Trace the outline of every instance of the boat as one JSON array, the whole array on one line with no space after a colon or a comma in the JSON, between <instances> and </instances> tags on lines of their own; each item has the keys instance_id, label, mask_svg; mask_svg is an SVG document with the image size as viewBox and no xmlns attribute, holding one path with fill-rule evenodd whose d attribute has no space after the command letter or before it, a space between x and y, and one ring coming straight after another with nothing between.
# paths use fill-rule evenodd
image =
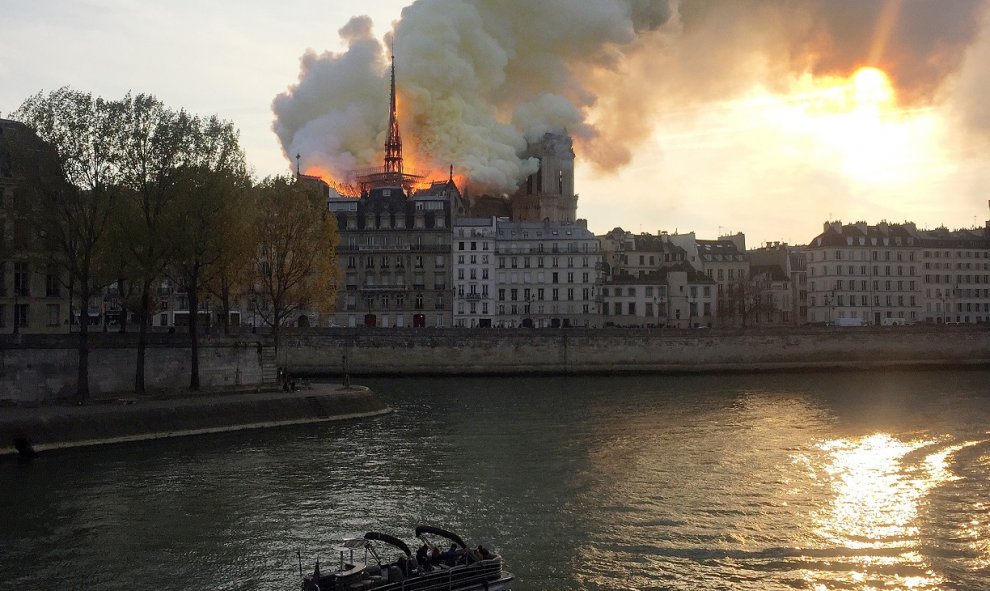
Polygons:
<instances>
[{"instance_id":1,"label":"boat","mask_svg":"<svg viewBox=\"0 0 990 591\"><path fill-rule=\"evenodd\" d=\"M405 541L388 534L374 531L365 533L363 537L344 540L339 547L339 563L331 570L321 570L319 559L312 574L303 576L302 591L509 591L514 576L505 570L502 558L481 546L470 549L458 534L436 527L423 525L415 528L415 535L423 543L415 557Z\"/></svg>"}]
</instances>

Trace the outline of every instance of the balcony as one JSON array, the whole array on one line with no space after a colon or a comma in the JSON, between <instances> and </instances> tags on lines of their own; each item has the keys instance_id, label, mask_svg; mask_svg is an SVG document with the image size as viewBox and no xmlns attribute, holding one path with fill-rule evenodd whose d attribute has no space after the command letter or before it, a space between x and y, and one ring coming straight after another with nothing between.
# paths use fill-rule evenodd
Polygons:
<instances>
[{"instance_id":1,"label":"balcony","mask_svg":"<svg viewBox=\"0 0 990 591\"><path fill-rule=\"evenodd\" d=\"M385 252L406 251L415 250L411 245L387 245L383 246L375 245L362 245L357 248L358 251L363 252Z\"/></svg>"},{"instance_id":2,"label":"balcony","mask_svg":"<svg viewBox=\"0 0 990 591\"><path fill-rule=\"evenodd\" d=\"M378 292L401 291L405 291L409 288L404 284L398 284L394 285L367 285L363 286L361 290L365 292Z\"/></svg>"}]
</instances>

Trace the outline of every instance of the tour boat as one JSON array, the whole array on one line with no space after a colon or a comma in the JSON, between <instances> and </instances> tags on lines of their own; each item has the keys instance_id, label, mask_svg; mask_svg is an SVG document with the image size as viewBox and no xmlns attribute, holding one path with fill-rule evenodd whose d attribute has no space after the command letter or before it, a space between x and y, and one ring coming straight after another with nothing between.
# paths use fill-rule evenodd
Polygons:
<instances>
[{"instance_id":1,"label":"tour boat","mask_svg":"<svg viewBox=\"0 0 990 591\"><path fill-rule=\"evenodd\" d=\"M368 532L363 537L344 540L339 549L339 563L333 571L321 571L319 560L312 574L303 577L302 591L508 591L514 576L505 570L501 557L480 546L469 548L457 534L431 526L420 526L415 529L416 537L424 544L414 556L406 542L390 535L378 532ZM431 536L437 536L449 542L449 547L439 546ZM398 555L390 559L389 554Z\"/></svg>"}]
</instances>

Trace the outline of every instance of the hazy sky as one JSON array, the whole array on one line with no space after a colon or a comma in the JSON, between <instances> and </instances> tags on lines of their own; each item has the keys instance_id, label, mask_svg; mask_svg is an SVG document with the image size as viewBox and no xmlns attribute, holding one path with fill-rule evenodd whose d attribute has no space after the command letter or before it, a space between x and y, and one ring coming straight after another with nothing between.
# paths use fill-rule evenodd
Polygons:
<instances>
[{"instance_id":1,"label":"hazy sky","mask_svg":"<svg viewBox=\"0 0 990 591\"><path fill-rule=\"evenodd\" d=\"M493 186L523 172L527 163L514 160L512 145L548 126L564 125L576 135L578 212L598 234L617 226L638 232L694 231L706 239L728 231L745 231L750 246L775 240L806 244L826 219L912 221L923 227L983 225L990 197L990 42L983 0L793 0L628 0L516 2L505 0L423 0L404 14L395 36L405 148L431 157ZM236 2L100 0L4 0L0 13L0 113L7 114L31 94L65 85L113 98L130 90L155 94L172 106L231 119L239 127L249 163L259 176L291 170L282 150L305 151L304 165L326 168L379 161L386 98L381 93L385 61L382 41L409 2L394 0L243 0ZM279 137L273 131L273 100L279 94Z\"/></svg>"}]
</instances>

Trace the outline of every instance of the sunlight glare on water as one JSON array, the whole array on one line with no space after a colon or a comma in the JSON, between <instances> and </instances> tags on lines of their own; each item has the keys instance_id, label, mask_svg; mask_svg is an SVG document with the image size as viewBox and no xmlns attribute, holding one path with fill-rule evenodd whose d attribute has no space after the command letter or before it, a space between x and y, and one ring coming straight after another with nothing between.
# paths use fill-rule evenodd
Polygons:
<instances>
[{"instance_id":1,"label":"sunlight glare on water","mask_svg":"<svg viewBox=\"0 0 990 591\"><path fill-rule=\"evenodd\" d=\"M2 589L76 588L83 572L91 589L131 591L156 580L163 589L298 590L298 550L309 572L317 556L327 560L336 541L376 529L412 541L412 528L423 523L446 527L499 550L516 578L513 591L717 590L770 591L801 589L836 591L906 590L983 591L990 587L990 436L990 371L865 374L512 378L367 380L396 411L376 419L77 450L44 456L32 465L0 464Z\"/></svg>"}]
</instances>

